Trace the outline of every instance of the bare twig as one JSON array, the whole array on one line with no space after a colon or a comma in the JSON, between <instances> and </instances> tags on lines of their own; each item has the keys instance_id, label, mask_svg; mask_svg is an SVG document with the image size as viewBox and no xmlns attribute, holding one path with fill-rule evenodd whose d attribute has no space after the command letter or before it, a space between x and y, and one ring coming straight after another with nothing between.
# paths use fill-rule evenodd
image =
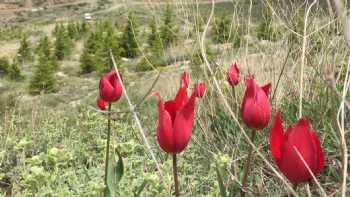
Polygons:
<instances>
[{"instance_id":1,"label":"bare twig","mask_svg":"<svg viewBox=\"0 0 350 197\"><path fill-rule=\"evenodd\" d=\"M120 80L121 81L121 85L124 93L124 95L129 105L130 110L133 114L134 118L139 129L140 133L142 136L146 146L150 154L156 165L158 172L160 176L161 180L163 180L163 175L159 164L151 147L148 141L143 128L140 120L135 110L135 107L130 100L125 87L122 81ZM117 65L113 55L111 51L110 54L114 68L116 71L119 80L121 78L119 74Z\"/></svg>"},{"instance_id":2,"label":"bare twig","mask_svg":"<svg viewBox=\"0 0 350 197\"><path fill-rule=\"evenodd\" d=\"M303 88L304 82L303 84L304 78L304 73L305 59L307 43L307 36L308 18L309 14L312 7L316 4L317 0L314 0L308 8L306 12L304 22L303 38L302 53L301 58L301 62L300 81L300 87L299 106L299 117L302 117L302 111L303 93Z\"/></svg>"},{"instance_id":3,"label":"bare twig","mask_svg":"<svg viewBox=\"0 0 350 197\"><path fill-rule=\"evenodd\" d=\"M340 140L342 152L342 190L341 188L342 193L342 197L346 196L347 189L346 185L347 179L348 159L347 146L345 135L345 98L347 94L349 88L350 82L349 71L350 73L350 59L349 59L345 78L344 83L342 98L342 102L341 103L338 111L337 118L338 129L337 129Z\"/></svg>"},{"instance_id":4,"label":"bare twig","mask_svg":"<svg viewBox=\"0 0 350 197\"><path fill-rule=\"evenodd\" d=\"M273 92L272 100L274 100L278 86L279 86L280 80L284 72L284 70L286 66L289 56L291 52L292 47L290 46L287 53L286 57L282 66L282 68L279 74L278 79Z\"/></svg>"}]
</instances>

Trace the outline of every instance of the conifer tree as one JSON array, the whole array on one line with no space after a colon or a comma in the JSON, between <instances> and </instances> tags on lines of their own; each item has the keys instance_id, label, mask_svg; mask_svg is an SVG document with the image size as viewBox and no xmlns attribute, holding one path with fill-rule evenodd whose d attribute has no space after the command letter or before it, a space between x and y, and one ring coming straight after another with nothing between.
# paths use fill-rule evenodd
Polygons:
<instances>
[{"instance_id":1,"label":"conifer tree","mask_svg":"<svg viewBox=\"0 0 350 197\"><path fill-rule=\"evenodd\" d=\"M96 59L95 54L98 48L98 38L97 40L98 35L95 33L91 33L87 40L85 41L84 48L82 54L80 58L80 65L82 73L89 73L96 70L97 66L96 65L97 60Z\"/></svg>"},{"instance_id":2,"label":"conifer tree","mask_svg":"<svg viewBox=\"0 0 350 197\"><path fill-rule=\"evenodd\" d=\"M8 70L8 74L9 78L13 80L17 80L21 78L22 77L21 74L21 68L20 64L16 58L14 58L13 61Z\"/></svg>"},{"instance_id":3,"label":"conifer tree","mask_svg":"<svg viewBox=\"0 0 350 197\"><path fill-rule=\"evenodd\" d=\"M70 55L71 53L73 43L69 35L64 26L63 26L59 28L57 34L56 33L55 48L55 54L58 60L62 60L66 57ZM72 36L74 36L73 34Z\"/></svg>"},{"instance_id":4,"label":"conifer tree","mask_svg":"<svg viewBox=\"0 0 350 197\"><path fill-rule=\"evenodd\" d=\"M162 41L165 46L168 46L176 40L177 29L176 29L173 17L173 13L170 5L168 4L165 11L163 18L163 24L161 28L160 33Z\"/></svg>"},{"instance_id":5,"label":"conifer tree","mask_svg":"<svg viewBox=\"0 0 350 197\"><path fill-rule=\"evenodd\" d=\"M8 73L9 67L10 67L10 63L8 57L0 57L0 73Z\"/></svg>"},{"instance_id":6,"label":"conifer tree","mask_svg":"<svg viewBox=\"0 0 350 197\"><path fill-rule=\"evenodd\" d=\"M18 55L19 59L17 59L21 62L27 61L31 59L31 53L29 45L26 34L24 34L20 42L20 48L18 50Z\"/></svg>"},{"instance_id":7,"label":"conifer tree","mask_svg":"<svg viewBox=\"0 0 350 197\"><path fill-rule=\"evenodd\" d=\"M55 85L56 81L55 77L55 73L54 73L56 65L55 60L53 56L51 48L51 44L47 36L43 37L45 38L42 38L39 45L40 47L38 51L39 52L38 57L39 55L38 61L34 68L34 72L32 77L30 83L29 89L31 93L50 92L54 92L55 90Z\"/></svg>"},{"instance_id":8,"label":"conifer tree","mask_svg":"<svg viewBox=\"0 0 350 197\"><path fill-rule=\"evenodd\" d=\"M230 32L230 28L231 24L230 20L226 15L222 15L220 16L215 18L215 21L213 29L214 37L214 41L217 43L224 43L229 41Z\"/></svg>"},{"instance_id":9,"label":"conifer tree","mask_svg":"<svg viewBox=\"0 0 350 197\"><path fill-rule=\"evenodd\" d=\"M155 17L153 17L150 22L149 26L150 30L150 34L148 36L148 43L150 50L153 54L158 55L161 51L162 46L161 45L161 41Z\"/></svg>"},{"instance_id":10,"label":"conifer tree","mask_svg":"<svg viewBox=\"0 0 350 197\"><path fill-rule=\"evenodd\" d=\"M272 23L273 21L272 13L270 9L268 8L264 8L263 11L262 16L262 20L258 25L256 32L257 32L257 36L259 39L266 40L275 40L276 36L276 35L273 31Z\"/></svg>"},{"instance_id":11,"label":"conifer tree","mask_svg":"<svg viewBox=\"0 0 350 197\"><path fill-rule=\"evenodd\" d=\"M137 56L137 52L138 48L136 40L137 34L136 21L134 16L132 12L129 12L127 22L123 32L123 35L120 42L121 51L121 55L124 57L130 58L134 58Z\"/></svg>"},{"instance_id":12,"label":"conifer tree","mask_svg":"<svg viewBox=\"0 0 350 197\"><path fill-rule=\"evenodd\" d=\"M70 22L67 26L67 33L69 38L72 39L77 39L79 37L78 30L75 25L75 24L71 22L71 24Z\"/></svg>"},{"instance_id":13,"label":"conifer tree","mask_svg":"<svg viewBox=\"0 0 350 197\"><path fill-rule=\"evenodd\" d=\"M80 34L86 34L88 31L88 25L84 19L81 23L80 28Z\"/></svg>"}]
</instances>

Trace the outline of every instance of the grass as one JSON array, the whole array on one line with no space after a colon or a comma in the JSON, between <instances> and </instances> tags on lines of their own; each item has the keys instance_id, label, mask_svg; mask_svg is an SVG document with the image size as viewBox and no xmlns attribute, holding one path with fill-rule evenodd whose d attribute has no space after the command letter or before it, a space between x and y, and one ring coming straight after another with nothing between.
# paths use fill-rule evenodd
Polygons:
<instances>
[{"instance_id":1,"label":"grass","mask_svg":"<svg viewBox=\"0 0 350 197\"><path fill-rule=\"evenodd\" d=\"M13 82L6 79L0 79L0 83L5 86L0 95L0 196L98 196L103 189L104 162L106 131L106 118L94 108L97 94L98 78L94 73L87 75L79 75L78 56L64 61L59 71L64 74L59 76L59 93L33 96L27 94L27 83L31 74L30 65L24 68L25 81ZM302 37L295 36L296 42L290 43L289 38L292 33L280 23L286 22L282 7L272 4L277 14L274 18L275 27L280 34L275 42L257 40L254 27L259 23L258 13L252 17L251 35L244 35L240 47L236 48L224 45L214 45L216 50L215 61L219 66L210 64L216 73L210 73L203 63L192 71L192 82L206 80L208 87L205 98L197 100L195 124L191 141L185 151L178 156L179 179L182 196L220 196L220 190L223 186L230 196L236 196L240 191L244 162L248 152L249 146L240 127L249 135L251 131L244 126L236 109L231 90L226 81L225 72L228 65L235 60L240 66L242 76L249 73L256 75L259 85L271 80L277 96L272 100L274 112L281 109L285 127L297 121L299 110L299 84L302 47ZM338 125L337 115L342 99L336 94L343 92L348 64L348 49L343 39L337 35L337 25L326 13L318 14L316 9L311 12L307 32L316 31L315 37L308 38L305 55L303 106L303 115L308 117L319 136L326 155L326 164L324 170L316 178L328 196L340 196L343 173L342 168L341 138ZM171 196L173 188L171 157L162 152L156 141L155 132L157 117L156 99L148 96L138 112L143 128L159 163L163 177L161 177L130 113L114 116L112 139L112 151L118 148L124 159L125 173L117 189L118 196L131 196L144 187L140 196ZM288 188L264 161L276 168L268 148L269 126L257 134L255 155L248 182L250 196L284 196L288 194ZM160 71L160 78L154 89L160 91L163 98L172 98L177 90L179 74L184 70L190 69L191 65L174 66L148 72L135 73L126 68L130 66L125 64L123 76L126 87L133 103L137 103L147 91ZM166 50L164 56L174 60L168 62L175 65L188 59L192 44L182 44L180 40L178 45ZM215 13L229 13L233 3L221 3L216 5ZM348 120L350 112L345 109L345 144L350 141ZM202 18L206 21L211 9L210 4L200 5ZM120 102L114 104L113 108L121 111L129 109L124 97ZM318 197L322 194L316 183L311 183L310 193ZM238 103L241 103L244 87L243 82L236 88ZM296 191L300 196L306 193L306 184L301 184ZM232 10L247 14L248 4ZM219 169L223 184L218 184L217 169ZM192 41L197 42L198 37L184 37ZM261 5L253 4L253 10L259 10ZM81 54L81 48L77 47L73 53ZM188 12L193 12L193 7L182 8ZM329 76L335 80L335 88L330 81ZM238 18L247 24L247 17ZM280 84L276 87L279 75L281 75ZM148 15L142 8L141 15ZM298 10L292 8L291 12L295 14ZM286 59L289 47L292 51ZM264 158L257 156L258 150ZM250 37L253 41L246 45ZM238 118L238 124L232 117ZM178 15L181 20L184 15ZM348 178L348 168L345 175ZM348 94L345 99L350 100ZM210 36L205 39L211 40Z\"/></svg>"}]
</instances>

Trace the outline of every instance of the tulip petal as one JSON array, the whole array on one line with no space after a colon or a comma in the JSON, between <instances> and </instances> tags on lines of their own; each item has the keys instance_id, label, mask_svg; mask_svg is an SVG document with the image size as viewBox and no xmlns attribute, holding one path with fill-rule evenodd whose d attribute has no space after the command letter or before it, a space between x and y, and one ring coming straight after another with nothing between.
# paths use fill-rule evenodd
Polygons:
<instances>
[{"instance_id":1,"label":"tulip petal","mask_svg":"<svg viewBox=\"0 0 350 197\"><path fill-rule=\"evenodd\" d=\"M238 84L239 82L239 71L238 67L236 63L232 64L231 64L226 74L227 80L231 86L234 86Z\"/></svg>"},{"instance_id":2,"label":"tulip petal","mask_svg":"<svg viewBox=\"0 0 350 197\"><path fill-rule=\"evenodd\" d=\"M268 96L271 88L271 83L269 83L261 87L263 91L264 91L267 96Z\"/></svg>"},{"instance_id":3,"label":"tulip petal","mask_svg":"<svg viewBox=\"0 0 350 197\"><path fill-rule=\"evenodd\" d=\"M180 83L180 87L187 88L189 84L189 80L190 80L188 72L187 73L186 71L182 73Z\"/></svg>"},{"instance_id":4,"label":"tulip petal","mask_svg":"<svg viewBox=\"0 0 350 197\"><path fill-rule=\"evenodd\" d=\"M190 98L186 104L182 107L176 116L174 123L174 128L175 144L177 153L178 153L185 149L191 137L193 124L194 114L195 101L196 97L195 93L193 92Z\"/></svg>"},{"instance_id":5,"label":"tulip petal","mask_svg":"<svg viewBox=\"0 0 350 197\"><path fill-rule=\"evenodd\" d=\"M201 97L199 98L203 97L206 89L206 84L204 83L198 83L194 85L194 92L196 96L197 97Z\"/></svg>"},{"instance_id":6,"label":"tulip petal","mask_svg":"<svg viewBox=\"0 0 350 197\"><path fill-rule=\"evenodd\" d=\"M96 102L96 105L100 108L98 109L105 110L106 109L106 105L109 103L100 98L98 98Z\"/></svg>"},{"instance_id":7,"label":"tulip petal","mask_svg":"<svg viewBox=\"0 0 350 197\"><path fill-rule=\"evenodd\" d=\"M275 116L275 119L273 125L271 129L270 136L270 149L275 160L278 165L278 163L282 156L282 145L284 141L284 131L281 118L280 112L278 111Z\"/></svg>"},{"instance_id":8,"label":"tulip petal","mask_svg":"<svg viewBox=\"0 0 350 197\"><path fill-rule=\"evenodd\" d=\"M314 144L314 140L311 134L311 130L309 121L307 119L301 118L297 123L295 127L289 132L286 133L288 142L297 148L307 164L312 171L317 168L317 151L314 147L313 142Z\"/></svg>"},{"instance_id":9,"label":"tulip petal","mask_svg":"<svg viewBox=\"0 0 350 197\"><path fill-rule=\"evenodd\" d=\"M322 169L324 165L324 155L320 142L319 138L316 132L314 131L311 133L312 137L315 150L316 148L317 154L317 166L314 173L317 173L322 170Z\"/></svg>"},{"instance_id":10,"label":"tulip petal","mask_svg":"<svg viewBox=\"0 0 350 197\"><path fill-rule=\"evenodd\" d=\"M104 100L108 102L118 101L122 94L122 88L121 84L119 80L117 80L117 75L114 69L111 71L103 75L100 80L99 87L100 93L100 97Z\"/></svg>"},{"instance_id":11,"label":"tulip petal","mask_svg":"<svg viewBox=\"0 0 350 197\"><path fill-rule=\"evenodd\" d=\"M174 100L170 100L165 102L165 110L168 111L171 117L173 122L174 122L175 118L177 113L184 104L188 101L187 90L187 85L185 84L189 82L184 82L189 79L186 79L186 75L185 72L182 76L181 80L181 84L179 89Z\"/></svg>"},{"instance_id":12,"label":"tulip petal","mask_svg":"<svg viewBox=\"0 0 350 197\"><path fill-rule=\"evenodd\" d=\"M278 166L283 173L290 181L294 183L297 182L303 182L308 181L311 177L311 176L308 170L299 156L296 151L295 148L300 152L300 149L295 146L291 145L288 141L283 144L282 153L282 158ZM302 154L304 160L306 159ZM306 163L309 165L307 162Z\"/></svg>"},{"instance_id":13,"label":"tulip petal","mask_svg":"<svg viewBox=\"0 0 350 197\"><path fill-rule=\"evenodd\" d=\"M173 126L170 114L165 110L165 106L158 93L158 107L159 113L157 131L157 140L160 146L165 152L170 153L174 153L175 151L175 144L174 137Z\"/></svg>"}]
</instances>

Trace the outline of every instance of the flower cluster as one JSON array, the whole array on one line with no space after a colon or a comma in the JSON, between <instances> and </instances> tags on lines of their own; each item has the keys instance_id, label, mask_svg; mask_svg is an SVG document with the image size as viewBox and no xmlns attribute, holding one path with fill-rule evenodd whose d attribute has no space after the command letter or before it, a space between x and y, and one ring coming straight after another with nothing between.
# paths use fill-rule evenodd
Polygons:
<instances>
[{"instance_id":1,"label":"flower cluster","mask_svg":"<svg viewBox=\"0 0 350 197\"><path fill-rule=\"evenodd\" d=\"M313 129L309 121L305 118L300 118L295 126L290 126L285 133L282 123L281 114L278 110L275 116L269 136L269 147L273 158L281 172L293 183L304 182L308 181L312 178L312 174L316 174L320 172L324 165L324 154L317 134ZM159 91L153 94L157 97L158 119L156 131L156 138L161 149L167 153L175 155L185 150L190 140L194 123L196 99L201 98L205 95L206 87L205 83L195 83L190 94L188 92L190 85L190 77L187 72L183 72L180 78L180 85L174 98L169 100L163 100ZM241 119L248 128L254 131L266 128L269 124L272 112L272 107L269 98L269 94L271 87L271 82L264 85L258 85L253 75L247 75L243 78L245 89L240 108L240 113ZM99 96L97 100L97 105L101 110L105 110L108 103L114 102L119 100L122 94L122 81L119 74L113 70L101 76L99 87ZM230 86L234 87L240 84L240 71L238 66L235 62L228 69L226 73L226 78Z\"/></svg>"}]
</instances>

